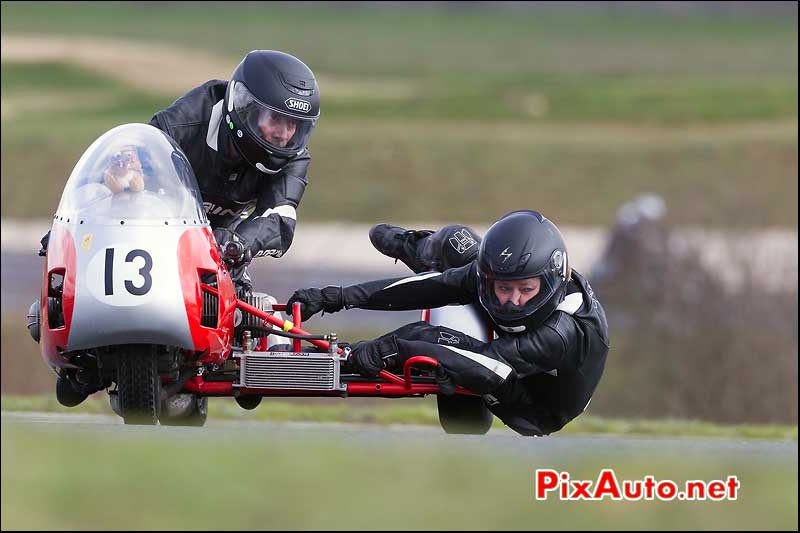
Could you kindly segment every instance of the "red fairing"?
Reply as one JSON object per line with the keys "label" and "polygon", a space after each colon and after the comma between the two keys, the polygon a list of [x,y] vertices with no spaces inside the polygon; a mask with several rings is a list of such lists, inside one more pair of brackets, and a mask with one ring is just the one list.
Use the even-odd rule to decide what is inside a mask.
{"label": "red fairing", "polygon": [[[40,303],[41,307],[41,337],[42,355],[46,363],[53,369],[57,366],[70,366],[66,359],[59,355],[59,349],[66,350],[74,307],[76,278],[76,252],[74,239],[67,226],[60,224],[53,224],[49,239],[43,279]],[[62,296],[62,304],[65,325],[54,329],[50,329],[47,300],[50,272],[63,272],[64,278]]]}
{"label": "red fairing", "polygon": [[[192,228],[183,233],[178,243],[178,259],[180,280],[192,338],[197,351],[209,351],[200,361],[207,363],[219,363],[224,359],[232,343],[236,303],[234,287],[227,270],[222,264],[218,249],[211,232],[208,228]],[[202,304],[202,291],[200,285],[200,274],[203,270],[216,273],[219,290],[219,320],[217,328],[201,326]]]}

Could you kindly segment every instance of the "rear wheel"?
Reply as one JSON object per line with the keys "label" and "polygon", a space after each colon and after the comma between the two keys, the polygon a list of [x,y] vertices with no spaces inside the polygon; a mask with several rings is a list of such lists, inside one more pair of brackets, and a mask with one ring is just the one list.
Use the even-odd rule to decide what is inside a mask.
{"label": "rear wheel", "polygon": [[488,409],[482,397],[457,395],[450,396],[437,395],[437,404],[440,424],[447,434],[471,434],[482,435],[487,433],[491,427],[493,420],[493,415]]}
{"label": "rear wheel", "polygon": [[201,427],[206,423],[208,412],[208,397],[204,397],[186,394],[178,394],[165,401],[159,419],[161,424],[167,426],[180,426]]}
{"label": "rear wheel", "polygon": [[117,360],[117,379],[119,408],[125,424],[150,425],[157,425],[161,403],[161,382],[158,370],[156,354],[153,348],[147,345],[126,345],[119,350]]}

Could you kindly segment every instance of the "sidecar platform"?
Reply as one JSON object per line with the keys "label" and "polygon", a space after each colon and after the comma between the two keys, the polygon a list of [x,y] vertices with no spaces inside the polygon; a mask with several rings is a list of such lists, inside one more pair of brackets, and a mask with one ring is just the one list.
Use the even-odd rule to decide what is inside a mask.
{"label": "sidecar platform", "polygon": [[[237,300],[237,307],[242,311],[261,319],[264,324],[258,345],[251,341],[251,331],[245,331],[242,349],[233,352],[223,367],[210,371],[199,365],[197,374],[186,381],[182,390],[203,396],[332,396],[417,397],[441,392],[432,372],[438,364],[434,358],[422,355],[409,358],[404,365],[402,376],[383,369],[375,379],[342,372],[342,365],[348,356],[336,343],[335,335],[324,336],[327,340],[309,333],[300,328],[301,322],[299,304],[292,311],[292,321],[274,316],[273,311],[286,311],[286,305],[273,304],[270,310],[259,309],[241,300]],[[292,351],[267,351],[265,328],[272,334],[288,333],[293,338]],[[317,351],[304,350],[301,344],[303,339],[317,347]],[[475,396],[471,392],[459,387],[455,390],[457,395]],[[214,293],[214,287],[204,285],[202,290]]]}

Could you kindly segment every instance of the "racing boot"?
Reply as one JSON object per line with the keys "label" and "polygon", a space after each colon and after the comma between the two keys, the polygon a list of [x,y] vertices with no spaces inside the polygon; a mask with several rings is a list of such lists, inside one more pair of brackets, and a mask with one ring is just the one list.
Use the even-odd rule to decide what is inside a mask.
{"label": "racing boot", "polygon": [[432,270],[432,265],[419,259],[418,248],[418,243],[433,234],[433,230],[407,230],[401,227],[388,224],[378,224],[371,229],[369,233],[370,241],[377,250],[387,256],[401,261],[416,273]]}
{"label": "racing boot", "polygon": [[383,254],[401,261],[416,273],[431,271],[442,271],[467,264],[476,258],[481,237],[470,228],[459,224],[449,225],[437,231],[427,230],[409,230],[388,224],[378,224],[371,229],[369,235],[373,246]]}

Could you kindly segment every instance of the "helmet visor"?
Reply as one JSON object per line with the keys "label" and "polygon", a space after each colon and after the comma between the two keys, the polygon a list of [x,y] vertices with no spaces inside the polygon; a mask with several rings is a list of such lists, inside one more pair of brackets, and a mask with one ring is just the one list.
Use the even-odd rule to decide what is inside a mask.
{"label": "helmet visor", "polygon": [[231,96],[232,104],[248,135],[259,144],[271,152],[282,154],[295,153],[302,151],[307,145],[316,124],[316,117],[301,116],[303,105],[297,104],[299,111],[295,113],[285,112],[269,106],[257,100],[250,92],[243,83],[234,81]]}

